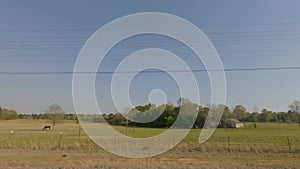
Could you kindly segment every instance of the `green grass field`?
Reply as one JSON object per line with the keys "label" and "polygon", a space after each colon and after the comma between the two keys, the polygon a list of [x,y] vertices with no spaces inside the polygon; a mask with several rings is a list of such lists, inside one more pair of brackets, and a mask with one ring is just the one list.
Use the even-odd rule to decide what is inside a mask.
{"label": "green grass field", "polygon": [[[58,123],[53,131],[42,131],[43,126],[49,124],[47,121],[31,120],[16,120],[12,121],[0,121],[0,168],[300,168],[300,130],[297,124],[265,123],[258,123],[257,128],[252,128],[252,123],[247,123],[245,129],[237,129],[231,130],[217,129],[213,136],[204,144],[199,144],[198,141],[200,130],[191,130],[190,134],[176,147],[165,153],[155,157],[143,159],[131,159],[120,157],[106,152],[93,143],[83,131],[80,132],[80,125],[70,121]],[[157,129],[135,128],[133,133],[133,128],[129,128],[127,134],[133,137],[145,137],[155,135],[164,131],[164,129]],[[116,126],[115,129],[122,133],[126,133],[125,127]]]}

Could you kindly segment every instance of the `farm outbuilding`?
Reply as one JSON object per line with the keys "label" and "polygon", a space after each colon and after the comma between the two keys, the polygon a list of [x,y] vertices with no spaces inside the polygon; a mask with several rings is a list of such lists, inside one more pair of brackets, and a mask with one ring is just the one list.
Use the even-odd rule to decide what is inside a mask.
{"label": "farm outbuilding", "polygon": [[243,123],[236,119],[227,119],[225,122],[225,127],[230,128],[244,128],[244,123]]}

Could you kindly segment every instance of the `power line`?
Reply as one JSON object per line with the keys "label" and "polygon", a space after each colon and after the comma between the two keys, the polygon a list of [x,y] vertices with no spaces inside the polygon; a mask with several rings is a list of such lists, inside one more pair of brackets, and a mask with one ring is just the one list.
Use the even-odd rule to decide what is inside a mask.
{"label": "power line", "polygon": [[264,23],[248,24],[232,24],[216,25],[203,25],[199,27],[242,27],[257,26],[267,26],[282,25],[296,25],[300,24],[300,22],[278,22],[276,23]]}
{"label": "power line", "polygon": [[[72,28],[68,29],[62,28],[56,28],[40,29],[31,29],[23,30],[25,29],[5,30],[0,30],[0,32],[69,32],[88,31],[92,31],[97,30],[101,27],[97,26],[94,26],[96,27],[82,28]],[[232,24],[211,25],[199,25],[199,27],[206,27],[210,28],[215,27],[248,27],[253,26],[251,27],[261,26],[265,26],[284,25],[300,25],[300,22],[298,21],[294,21],[296,22],[282,22],[264,23],[258,23]]]}
{"label": "power line", "polygon": [[[0,49],[33,49],[54,48],[79,48],[83,47],[84,41],[17,41],[13,40],[15,41],[9,41],[1,42],[0,40]],[[220,46],[220,45],[241,44],[272,43],[287,43],[298,42],[300,39],[300,37],[296,37],[282,38],[274,37],[272,38],[256,38],[246,39],[248,38],[240,39],[211,39],[214,44]],[[177,46],[181,45],[180,42],[176,41],[161,41],[160,39],[159,43],[155,40],[141,40],[137,41],[128,41],[130,42],[120,44],[120,47],[125,46],[131,46],[136,47],[148,45],[156,45],[158,44],[164,46]],[[104,41],[100,43],[96,43],[85,47],[96,48],[100,48],[102,43],[104,44],[108,41]],[[204,41],[198,40],[193,40],[190,42],[194,43],[198,43],[197,44],[202,42]]]}
{"label": "power line", "polygon": [[[230,54],[237,54],[244,57],[244,55],[240,55],[241,54],[257,53],[255,55],[263,56],[267,56],[274,55],[273,52],[276,52],[276,54],[281,51],[284,52],[295,52],[300,51],[300,48],[277,48],[273,49],[256,49],[250,50],[252,49],[246,50],[223,50],[217,51],[223,54],[221,55]],[[52,60],[67,59],[76,59],[77,55],[76,56],[75,58],[73,54],[72,55],[66,54],[48,58],[54,55],[51,53],[48,55],[44,54],[43,55],[39,54],[35,55],[35,54],[9,55],[6,54],[5,56],[8,57],[12,57],[12,59],[16,59],[16,57],[28,60],[28,57],[38,59],[47,59]],[[127,56],[123,54],[120,53],[116,54],[110,55],[112,54],[106,55],[112,57],[125,56]],[[191,54],[191,52],[181,52],[178,54]],[[262,52],[264,54],[258,54],[258,52]],[[0,60],[4,61],[6,59],[0,59]],[[288,54],[283,54],[286,55]],[[44,57],[48,57],[46,58]]]}
{"label": "power line", "polygon": [[[51,62],[61,62],[65,61],[69,62],[70,61],[76,61],[77,57],[69,56],[65,56],[55,57],[51,58],[51,57],[45,55],[27,56],[22,56],[18,55],[20,56],[13,56],[10,58],[6,58],[0,59],[1,64],[6,63],[10,63],[8,62],[16,63],[20,62],[23,63],[30,62],[28,63],[37,62],[42,62],[46,63]],[[246,58],[250,59],[253,58],[272,57],[270,58],[279,57],[296,57],[300,54],[299,52],[295,53],[287,54],[279,54],[278,51],[281,51],[279,50],[275,50],[273,51],[277,51],[277,53],[273,54],[274,53],[266,53],[254,54],[256,55],[245,53],[244,55],[242,51],[239,53],[233,53],[229,55],[228,54],[224,54],[225,52],[221,55],[223,59],[234,58]],[[110,54],[105,56],[106,61],[116,61],[120,62],[121,60],[125,59],[127,55],[118,54],[110,55]],[[183,55],[181,58],[186,61],[188,60],[197,59],[197,57],[195,58],[193,53],[191,52],[181,52],[177,55]],[[84,59],[81,61],[94,61],[94,59]],[[234,55],[237,54],[239,55]]]}
{"label": "power line", "polygon": [[[37,40],[18,40],[11,39],[4,41],[0,41],[0,45],[4,46],[21,45],[80,45],[84,44],[84,40],[81,41],[77,40],[71,40],[57,41]],[[244,38],[218,39],[210,38],[211,41],[218,42],[233,42],[237,41],[238,42],[242,42],[247,41],[245,42],[254,41],[254,42],[261,41],[286,40],[286,41],[291,40],[300,40],[300,36],[296,36],[291,37],[282,37],[262,38]],[[150,44],[157,43],[156,40],[141,40],[137,41],[132,41],[125,43],[128,44],[137,44],[135,43],[144,44]],[[163,40],[158,41],[163,44],[169,44],[178,43],[178,41],[174,41],[168,40],[170,41]],[[200,40],[194,39],[196,40],[192,40],[189,42],[193,42],[197,43],[204,42],[204,40]],[[99,43],[95,43],[93,44],[97,44]],[[105,42],[100,42],[103,43]]]}
{"label": "power line", "polygon": [[[46,39],[56,40],[57,39],[75,39],[86,40],[91,35],[82,36],[78,36],[78,34],[74,35],[73,34],[69,35],[64,34],[60,35],[55,34],[53,35],[49,35],[47,34],[46,36],[38,34],[32,34],[29,36],[27,36],[12,34],[14,36],[9,36],[10,34],[5,34],[5,36],[1,35],[1,39],[3,40],[8,39],[12,39],[17,40],[22,38],[26,40],[43,39],[43,40]],[[242,36],[253,37],[261,37],[259,38],[266,36],[264,35],[270,36],[270,34],[258,34],[260,35],[252,34],[245,34]],[[276,33],[276,37],[282,36],[283,35],[293,36],[298,36],[299,34],[300,33],[292,34],[288,33],[290,32],[282,32],[285,34],[280,34]],[[222,38],[224,35],[221,36]],[[240,37],[240,35],[237,36]],[[219,36],[217,36],[217,37],[221,37]],[[232,34],[231,37],[233,36]],[[186,32],[185,34],[187,34]],[[204,32],[205,34],[205,31]],[[286,34],[287,33],[289,34]]]}
{"label": "power line", "polygon": [[222,70],[223,69],[209,69],[211,70],[203,69],[183,70],[170,70],[166,71],[160,70],[148,70],[139,72],[137,71],[116,71],[118,72],[110,71],[106,71],[88,72],[78,72],[66,71],[46,72],[0,72],[0,75],[53,75],[72,74],[122,74],[141,73],[166,73],[170,72],[175,73],[181,73],[200,72],[229,72],[248,71],[263,71],[290,70],[300,70],[300,66],[296,66],[294,67],[267,67],[247,68],[230,68]]}
{"label": "power line", "polygon": [[[79,49],[83,47],[83,43],[82,45],[72,44],[41,44],[37,45],[0,45],[0,49],[8,49],[6,50],[13,49],[47,49],[60,48],[64,48],[73,49],[71,48]],[[246,41],[242,42],[244,43],[235,41],[221,42],[214,42],[213,44],[216,46],[223,46],[234,45],[239,44],[237,45],[246,44],[247,44],[268,43],[266,44],[275,43],[294,43],[300,41],[300,39],[294,40],[287,40],[267,41]],[[154,43],[150,44],[142,44],[144,43],[138,44],[139,43],[135,44],[123,44],[119,46],[122,47],[122,46],[129,47],[143,47],[146,45],[159,45]],[[167,47],[182,46],[182,44],[174,44],[167,43],[163,44],[158,44],[163,47]],[[97,46],[96,45],[92,46],[84,46],[87,48],[101,48],[101,45]]]}
{"label": "power line", "polygon": [[[55,29],[37,30],[0,30],[1,33],[14,33],[19,32],[24,33],[31,32],[29,33],[47,32],[79,32],[94,31],[98,30],[97,28],[95,29]],[[209,34],[213,35],[216,34],[234,34],[251,33],[270,33],[287,32],[300,32],[300,29],[290,29],[286,30],[261,30],[247,31],[249,30],[244,31],[240,31],[216,32],[205,32],[205,34]],[[117,30],[113,32],[122,32],[122,30]],[[188,33],[184,33],[185,35]],[[191,34],[190,32],[189,34]]]}

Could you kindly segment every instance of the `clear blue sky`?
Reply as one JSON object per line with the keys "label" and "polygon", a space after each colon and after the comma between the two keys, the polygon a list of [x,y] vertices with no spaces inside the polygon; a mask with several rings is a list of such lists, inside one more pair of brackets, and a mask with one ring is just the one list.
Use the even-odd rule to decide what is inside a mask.
{"label": "clear blue sky", "polygon": [[[75,62],[81,47],[92,34],[105,24],[122,16],[139,12],[161,12],[173,14],[188,20],[200,28],[212,41],[221,58],[226,69],[236,68],[281,67],[300,66],[300,15],[299,10],[300,2],[296,0],[281,1],[277,0],[253,0],[249,1],[237,0],[218,1],[214,0],[201,1],[197,0],[186,1],[172,0],[159,1],[139,0],[77,1],[71,0],[67,1],[55,0],[40,1],[36,0],[19,1],[1,0],[0,5],[0,72],[34,72],[73,71]],[[226,72],[227,82],[227,104],[231,107],[238,104],[244,104],[248,110],[267,108],[276,111],[286,110],[288,105],[294,100],[300,100],[300,70],[278,70],[274,71],[252,71]],[[58,103],[68,112],[73,112],[72,93],[72,74],[52,75],[8,75],[0,74],[0,106],[15,109],[19,112],[44,112],[48,106],[54,103]],[[164,74],[159,75],[140,75],[133,82],[131,88],[132,99],[135,104],[145,103],[148,92],[155,88],[161,88],[167,92],[169,102],[175,103],[178,95],[170,77]],[[162,37],[133,37],[130,44],[140,42],[145,38],[148,43],[137,46],[128,46],[120,44],[119,48],[112,52],[104,63],[103,70],[113,70],[124,54],[146,47],[155,47]],[[99,104],[106,106],[106,111],[111,111],[111,100],[109,96],[109,83],[110,75],[99,75],[96,82],[97,86],[97,93]],[[209,83],[206,73],[196,73],[201,93],[202,105],[208,104],[210,98]],[[189,60],[191,53],[186,49],[175,43],[168,42],[165,48],[182,54],[192,68],[202,68],[200,64],[195,64],[193,60]],[[162,85],[150,83],[154,81],[162,81]]]}

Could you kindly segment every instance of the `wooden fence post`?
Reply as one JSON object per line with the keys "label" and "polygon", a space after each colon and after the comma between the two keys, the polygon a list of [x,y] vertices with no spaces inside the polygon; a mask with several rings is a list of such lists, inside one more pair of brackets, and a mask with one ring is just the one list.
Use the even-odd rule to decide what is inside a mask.
{"label": "wooden fence post", "polygon": [[81,136],[81,130],[83,129],[79,128],[79,136]]}
{"label": "wooden fence post", "polygon": [[290,139],[288,135],[287,136],[288,147],[291,152],[292,149]]}
{"label": "wooden fence post", "polygon": [[62,136],[62,132],[60,132],[59,135],[58,146],[60,150],[61,148],[61,144]]}
{"label": "wooden fence post", "polygon": [[8,140],[11,140],[11,138],[14,132],[12,129],[10,133],[9,132]]}

